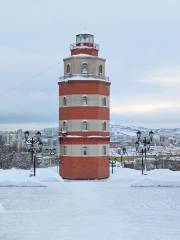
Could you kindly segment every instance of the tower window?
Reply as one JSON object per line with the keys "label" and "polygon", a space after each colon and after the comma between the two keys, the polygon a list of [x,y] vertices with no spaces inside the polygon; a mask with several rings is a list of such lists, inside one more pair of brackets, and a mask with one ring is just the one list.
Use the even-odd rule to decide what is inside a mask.
{"label": "tower window", "polygon": [[99,65],[99,75],[102,75],[103,71],[103,66],[101,65]]}
{"label": "tower window", "polygon": [[105,121],[104,121],[102,125],[103,132],[104,131],[106,131],[107,127],[107,125]]}
{"label": "tower window", "polygon": [[88,64],[86,63],[82,63],[81,66],[81,73],[83,74],[87,74],[88,72]]}
{"label": "tower window", "polygon": [[68,130],[68,126],[67,121],[63,121],[63,131],[67,131]]}
{"label": "tower window", "polygon": [[88,97],[85,95],[83,95],[82,98],[82,105],[87,105],[88,103]]}
{"label": "tower window", "polygon": [[67,147],[65,146],[63,146],[63,155],[67,155]]}
{"label": "tower window", "polygon": [[63,97],[63,105],[66,106],[67,106],[67,97]]}
{"label": "tower window", "polygon": [[87,155],[88,151],[88,148],[85,146],[83,146],[82,150],[82,154],[85,155]]}
{"label": "tower window", "polygon": [[103,146],[103,155],[106,155],[107,153],[106,146]]}
{"label": "tower window", "polygon": [[76,43],[80,43],[80,36],[78,34],[76,37]]}
{"label": "tower window", "polygon": [[66,68],[66,72],[67,74],[71,72],[71,68],[70,64],[67,64]]}
{"label": "tower window", "polygon": [[103,97],[102,100],[102,105],[105,106],[107,105],[106,101],[106,97]]}
{"label": "tower window", "polygon": [[82,124],[82,131],[88,131],[88,122],[87,121],[83,121]]}
{"label": "tower window", "polygon": [[94,43],[92,42],[94,42],[94,38],[93,35],[89,34],[80,34],[76,35],[76,43],[79,43],[77,44],[81,43],[80,44],[86,42]]}

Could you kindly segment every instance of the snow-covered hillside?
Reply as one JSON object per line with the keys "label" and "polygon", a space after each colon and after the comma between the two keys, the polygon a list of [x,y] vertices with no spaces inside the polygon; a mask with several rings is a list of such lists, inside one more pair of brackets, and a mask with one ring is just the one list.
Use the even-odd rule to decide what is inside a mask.
{"label": "snow-covered hillside", "polygon": [[112,133],[114,133],[118,135],[126,135],[131,137],[132,136],[136,136],[136,132],[139,130],[143,133],[147,133],[151,130],[153,130],[154,133],[158,135],[173,136],[179,136],[180,138],[180,128],[176,128],[168,129],[170,128],[153,129],[137,126],[128,126],[122,125],[115,123],[111,123],[110,128]]}

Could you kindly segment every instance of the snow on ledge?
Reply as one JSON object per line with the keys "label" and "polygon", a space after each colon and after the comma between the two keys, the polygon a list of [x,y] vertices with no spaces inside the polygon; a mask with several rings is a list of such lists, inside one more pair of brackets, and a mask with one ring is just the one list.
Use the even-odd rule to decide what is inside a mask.
{"label": "snow on ledge", "polygon": [[88,54],[75,54],[69,57],[70,58],[74,58],[81,57],[94,58],[98,58],[100,57]]}
{"label": "snow on ledge", "polygon": [[100,59],[105,61],[106,59],[104,57],[100,56],[96,56],[88,54],[83,54],[81,53],[77,54],[79,53],[75,54],[74,54],[67,57],[64,57],[63,60],[73,59],[74,58],[87,58]]}
{"label": "snow on ledge", "polygon": [[87,77],[79,75],[75,76],[74,76],[61,79],[60,80],[59,82],[67,82],[71,80],[90,80],[97,81],[110,82],[106,79],[97,78],[91,77]]}
{"label": "snow on ledge", "polygon": [[109,138],[109,136],[105,136],[97,135],[91,135],[87,137],[90,138]]}
{"label": "snow on ledge", "polygon": [[66,135],[66,138],[82,138],[82,136],[78,135]]}
{"label": "snow on ledge", "polygon": [[89,135],[85,136],[79,135],[68,135],[67,133],[66,138],[109,138],[109,136],[93,135]]}

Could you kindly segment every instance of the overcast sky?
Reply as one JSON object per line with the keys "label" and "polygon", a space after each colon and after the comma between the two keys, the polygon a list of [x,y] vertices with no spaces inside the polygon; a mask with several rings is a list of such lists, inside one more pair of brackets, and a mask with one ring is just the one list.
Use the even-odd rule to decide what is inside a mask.
{"label": "overcast sky", "polygon": [[95,42],[100,44],[100,56],[107,58],[106,75],[110,77],[111,85],[111,120],[120,124],[137,125],[152,127],[180,127],[180,0],[153,0],[149,1],[139,0],[113,0],[109,1],[95,0],[88,1],[82,0],[71,0],[67,1],[55,0],[0,0],[0,110],[0,130],[16,128],[45,127],[58,126],[58,77],[63,75],[63,57],[70,56],[69,44],[75,42],[75,35],[85,27],[95,35]]}

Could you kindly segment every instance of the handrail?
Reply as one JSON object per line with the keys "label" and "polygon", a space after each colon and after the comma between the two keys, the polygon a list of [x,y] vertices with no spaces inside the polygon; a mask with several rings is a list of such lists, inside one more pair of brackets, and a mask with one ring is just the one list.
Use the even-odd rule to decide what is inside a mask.
{"label": "handrail", "polygon": [[84,48],[93,49],[91,48],[99,50],[99,44],[93,43],[92,42],[92,46],[88,46],[83,44],[83,42],[81,45],[77,45],[76,43],[72,44],[71,43],[70,48],[71,50],[81,48],[79,49]]}
{"label": "handrail", "polygon": [[64,80],[68,78],[75,77],[79,77],[77,76],[81,77],[92,78],[100,79],[104,80],[109,81],[109,77],[105,76],[89,74],[69,74],[67,75],[66,75],[59,77],[59,80]]}

